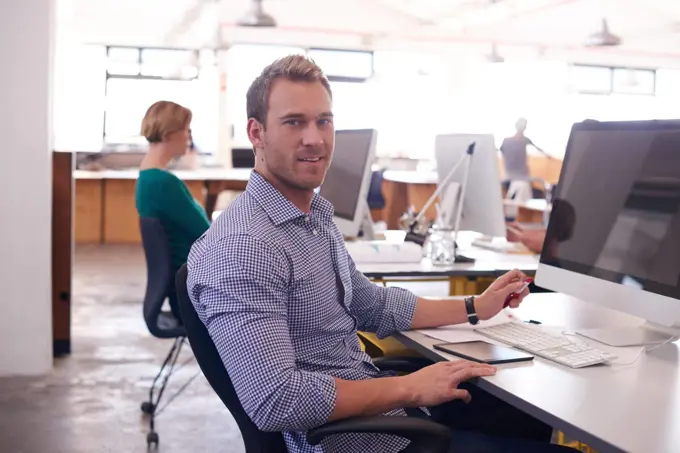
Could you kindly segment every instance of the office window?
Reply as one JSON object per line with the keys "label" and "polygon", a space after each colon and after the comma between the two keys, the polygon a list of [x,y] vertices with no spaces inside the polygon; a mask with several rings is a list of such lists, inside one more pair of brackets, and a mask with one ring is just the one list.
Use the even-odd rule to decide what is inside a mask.
{"label": "office window", "polygon": [[656,71],[656,95],[662,98],[672,100],[676,103],[680,101],[680,69],[660,69]]}
{"label": "office window", "polygon": [[333,102],[334,124],[336,130],[345,129],[355,129],[376,128],[375,117],[376,108],[373,98],[373,92],[368,84],[361,83],[339,82],[331,82],[331,89],[333,93]]}
{"label": "office window", "polygon": [[140,71],[140,48],[110,47],[107,53],[107,72],[112,75],[121,75],[126,76],[135,75],[139,75]]}
{"label": "office window", "polygon": [[246,127],[248,118],[246,112],[246,94],[250,85],[266,66],[275,60],[291,54],[305,54],[305,48],[272,45],[240,44],[231,47],[227,53],[227,63],[226,67],[227,81],[226,85],[229,121],[233,124],[234,131],[232,145],[234,147],[246,148],[251,146],[247,136]]}
{"label": "office window", "polygon": [[[206,60],[207,54],[200,55],[197,50],[152,48],[118,47],[107,48],[107,55],[104,118],[104,144],[145,144],[144,138],[140,136],[140,123],[148,107],[159,100],[174,101],[193,110],[192,130],[197,122],[195,108],[201,111],[202,101],[201,97],[206,95],[198,89],[198,84],[190,82],[196,80],[199,75],[199,62]],[[199,124],[198,130],[204,130]]]}
{"label": "office window", "polygon": [[318,49],[309,49],[307,55],[311,58],[322,68],[324,72],[331,81],[348,82],[364,82],[373,75],[373,52]]}
{"label": "office window", "polygon": [[167,80],[157,79],[109,78],[107,82],[105,112],[104,139],[105,143],[138,144],[144,144],[145,140],[140,134],[141,122],[148,107],[157,101],[164,100],[176,102],[192,110],[197,101],[197,91],[198,85],[196,81]]}
{"label": "office window", "polygon": [[623,68],[613,68],[613,92],[620,94],[628,94],[651,95],[655,95],[655,84],[656,74],[654,70],[633,69]]}
{"label": "office window", "polygon": [[375,75],[368,84],[374,93],[375,104],[373,117],[378,131],[377,152],[379,156],[406,157],[420,159],[434,158],[434,138],[437,133],[445,129],[451,120],[451,105],[443,100],[448,99],[450,79],[444,62],[438,55],[395,51],[375,51]]}
{"label": "office window", "polygon": [[573,91],[585,94],[610,94],[612,91],[612,69],[608,67],[575,65],[570,67],[569,76],[570,85]]}
{"label": "office window", "polygon": [[144,76],[150,76],[188,80],[198,76],[198,55],[196,51],[169,49],[142,49],[141,56],[141,74]]}

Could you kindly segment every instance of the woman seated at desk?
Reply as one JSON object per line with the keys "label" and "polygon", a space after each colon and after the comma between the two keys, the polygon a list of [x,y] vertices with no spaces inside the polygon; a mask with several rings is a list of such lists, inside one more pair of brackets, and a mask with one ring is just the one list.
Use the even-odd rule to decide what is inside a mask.
{"label": "woman seated at desk", "polygon": [[[188,152],[191,141],[190,125],[192,117],[191,110],[172,102],[160,101],[153,104],[147,111],[142,122],[141,133],[149,143],[149,149],[141,164],[135,191],[135,199],[137,211],[140,217],[149,217],[159,219],[166,232],[171,250],[173,271],[177,271],[186,261],[190,248],[194,241],[208,229],[210,222],[203,207],[195,200],[186,186],[178,177],[168,171],[168,166],[173,159],[183,156]],[[173,313],[180,320],[179,311],[175,301],[171,298],[170,305]]]}

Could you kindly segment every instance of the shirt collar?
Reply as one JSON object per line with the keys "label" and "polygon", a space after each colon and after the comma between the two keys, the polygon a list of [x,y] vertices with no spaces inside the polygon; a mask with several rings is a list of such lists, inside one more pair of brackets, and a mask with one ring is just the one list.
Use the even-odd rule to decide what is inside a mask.
{"label": "shirt collar", "polygon": [[[250,176],[249,181],[246,187],[246,192],[253,196],[275,225],[278,226],[289,221],[304,217],[307,215],[297,207],[261,175],[253,169]],[[311,207],[311,214],[322,222],[327,224],[333,222],[334,209],[332,204],[316,193],[315,193],[312,200]]]}

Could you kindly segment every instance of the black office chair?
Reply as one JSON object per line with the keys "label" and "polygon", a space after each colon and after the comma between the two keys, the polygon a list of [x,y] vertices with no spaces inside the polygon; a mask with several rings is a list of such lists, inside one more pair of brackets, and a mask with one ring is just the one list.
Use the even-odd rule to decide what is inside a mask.
{"label": "black office chair", "polygon": [[[150,430],[147,436],[147,445],[158,444],[159,438],[155,430],[155,418],[159,411],[159,405],[170,376],[181,367],[175,367],[182,348],[186,340],[186,331],[181,321],[179,311],[174,312],[163,310],[163,306],[166,300],[173,300],[175,306],[176,297],[174,281],[174,275],[171,262],[171,254],[165,230],[158,219],[146,217],[139,217],[140,229],[147,267],[147,282],[143,306],[143,316],[149,332],[157,338],[166,339],[173,339],[173,343],[158,373],[154,379],[149,392],[149,399],[141,404],[142,412],[149,415]],[[185,385],[180,392],[187,386]]]}
{"label": "black office chair", "polygon": [[370,209],[383,209],[385,206],[385,200],[384,196],[382,192],[383,174],[385,170],[381,168],[381,170],[374,171],[372,172],[370,184],[367,199],[368,204]]}
{"label": "black office chair", "polygon": [[[179,270],[176,277],[176,287],[179,305],[191,345],[198,363],[209,383],[236,420],[242,435],[247,453],[283,453],[287,452],[282,434],[278,432],[261,432],[245,412],[233,386],[219,354],[206,328],[198,316],[190,300],[186,286],[187,276],[187,269],[185,264]],[[333,422],[311,430],[307,434],[308,443],[318,445],[325,437],[337,434],[355,432],[392,434],[404,437],[412,441],[409,451],[416,453],[448,453],[451,440],[451,432],[447,427],[429,420],[412,417],[375,416],[350,419]],[[427,363],[423,360],[412,360],[408,358],[384,360],[385,369],[392,361],[395,371],[412,371]]]}

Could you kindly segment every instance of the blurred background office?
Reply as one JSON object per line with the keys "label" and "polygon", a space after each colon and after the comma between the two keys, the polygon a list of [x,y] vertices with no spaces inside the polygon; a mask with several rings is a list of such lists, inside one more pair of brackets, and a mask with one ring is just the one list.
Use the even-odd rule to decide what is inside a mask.
{"label": "blurred background office", "polygon": [[[15,377],[0,380],[0,404],[7,403],[15,424],[0,423],[0,439],[13,438],[8,451],[92,452],[96,445],[118,445],[121,451],[140,451],[138,404],[145,396],[169,345],[150,336],[140,312],[147,282],[135,193],[139,170],[149,146],[139,127],[148,107],[158,101],[171,101],[191,110],[191,155],[168,163],[210,220],[243,190],[254,161],[246,132],[245,93],[254,76],[275,59],[295,52],[312,57],[326,72],[333,90],[335,129],[376,129],[375,165],[383,198],[371,204],[373,219],[394,230],[407,207],[421,208],[436,186],[435,139],[440,134],[491,134],[498,149],[499,181],[527,176],[510,174],[503,143],[525,126],[533,145],[518,148],[527,155],[521,171],[538,180],[530,197],[542,197],[558,180],[571,125],[577,121],[677,118],[680,93],[680,2],[673,0],[252,0],[24,0],[0,4],[0,123],[7,126],[3,131],[0,210],[3,214],[0,242],[0,284],[3,288],[0,323],[0,375],[39,375],[34,382]],[[226,426],[224,409],[205,384],[189,387],[189,397],[164,415],[167,426],[185,426],[168,433],[168,443],[200,452],[203,438],[182,444],[200,426],[210,445],[241,445],[233,419]],[[115,426],[114,431],[136,433],[96,443],[96,436],[16,436],[20,428],[47,426],[65,413],[81,422],[97,412],[96,434],[107,438],[103,427]],[[517,221],[542,223],[548,202],[521,205]],[[449,282],[417,286],[422,295],[449,294]],[[539,251],[542,236],[533,232],[530,250]],[[33,409],[35,400],[45,401],[43,411]]]}

